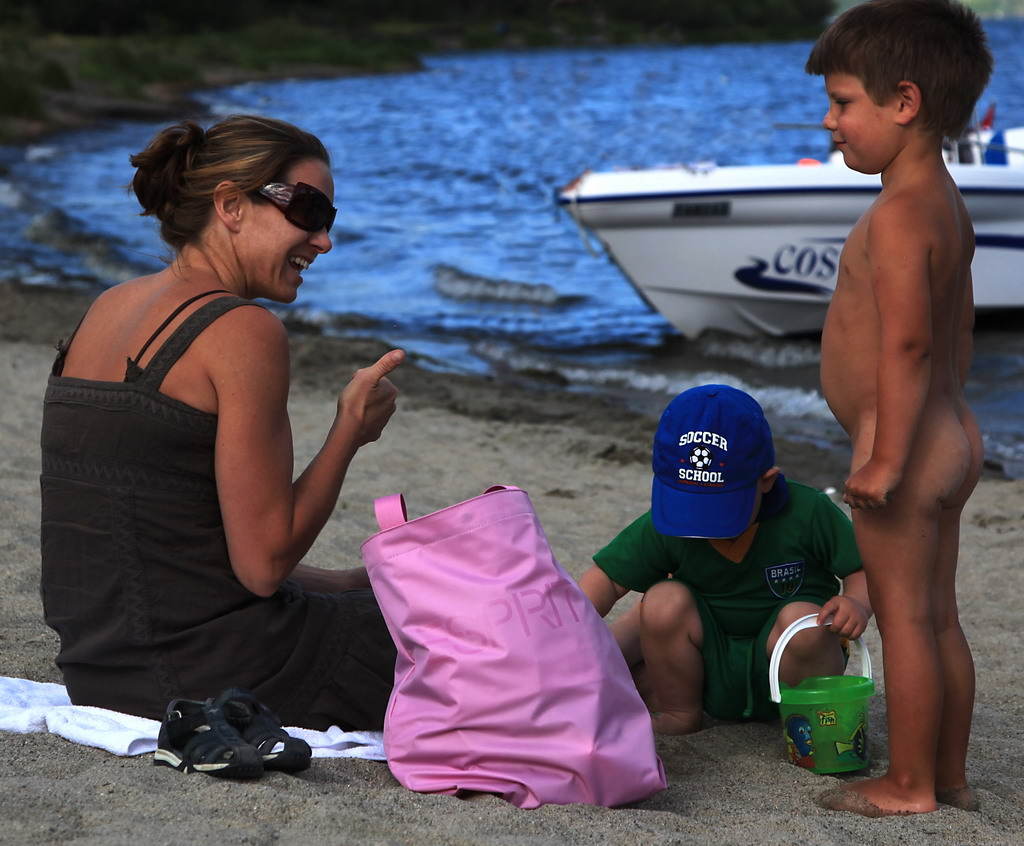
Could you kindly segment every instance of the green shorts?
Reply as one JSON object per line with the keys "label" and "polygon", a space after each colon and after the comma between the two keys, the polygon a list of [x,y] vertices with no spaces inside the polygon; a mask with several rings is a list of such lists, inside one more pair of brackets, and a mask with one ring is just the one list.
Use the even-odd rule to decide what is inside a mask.
{"label": "green shorts", "polygon": [[703,645],[704,681],[703,698],[704,710],[715,719],[732,721],[745,720],[767,720],[779,718],[778,705],[771,701],[768,677],[769,661],[766,649],[767,640],[783,604],[779,605],[767,620],[755,638],[730,635],[724,632],[702,597],[694,593],[700,615],[703,631]]}
{"label": "green shorts", "polygon": [[[767,654],[766,643],[779,613],[787,603],[780,603],[766,621],[755,638],[730,635],[724,632],[702,597],[694,591],[703,629],[703,649],[704,677],[703,702],[705,711],[714,718],[728,721],[751,720],[770,720],[779,718],[778,705],[771,701],[768,673],[770,660]],[[796,601],[805,601],[823,605],[828,599],[801,595]]]}

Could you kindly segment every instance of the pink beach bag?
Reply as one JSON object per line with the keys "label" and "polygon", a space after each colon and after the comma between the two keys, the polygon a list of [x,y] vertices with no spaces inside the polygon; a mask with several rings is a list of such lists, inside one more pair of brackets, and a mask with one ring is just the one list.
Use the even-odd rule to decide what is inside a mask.
{"label": "pink beach bag", "polygon": [[384,745],[391,771],[402,785],[417,792],[465,795],[479,792],[497,794],[522,809],[549,804],[584,803],[612,807],[643,800],[667,787],[662,764],[656,753],[650,718],[611,632],[582,592],[555,559],[527,493],[515,487],[494,486],[480,496],[409,521],[401,493],[375,500],[375,511],[382,531],[366,540],[361,549],[370,580],[398,651],[395,682],[384,723]]}

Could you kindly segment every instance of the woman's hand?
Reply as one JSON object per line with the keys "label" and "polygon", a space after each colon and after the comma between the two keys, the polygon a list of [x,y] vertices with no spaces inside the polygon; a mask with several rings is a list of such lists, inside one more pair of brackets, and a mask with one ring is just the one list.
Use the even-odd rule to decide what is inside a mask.
{"label": "woman's hand", "polygon": [[353,426],[353,443],[358,447],[377,440],[396,409],[397,389],[387,377],[406,359],[402,350],[392,350],[380,358],[375,364],[357,371],[340,396],[338,402],[338,416],[343,425]]}

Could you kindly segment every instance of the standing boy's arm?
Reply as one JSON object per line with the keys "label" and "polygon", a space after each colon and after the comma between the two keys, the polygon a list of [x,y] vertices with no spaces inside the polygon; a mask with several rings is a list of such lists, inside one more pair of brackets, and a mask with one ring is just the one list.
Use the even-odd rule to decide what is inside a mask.
{"label": "standing boy's arm", "polygon": [[617,601],[630,591],[616,583],[597,565],[592,565],[590,569],[584,573],[578,583],[583,592],[592,603],[601,617],[605,617]]}
{"label": "standing boy's arm", "polygon": [[931,344],[931,297],[929,273],[930,237],[934,228],[927,211],[910,196],[901,194],[877,206],[868,225],[866,244],[879,327],[876,384],[875,428],[870,458],[847,479],[844,499],[852,508],[880,508],[890,501],[902,478],[906,461],[918,429],[929,387]]}

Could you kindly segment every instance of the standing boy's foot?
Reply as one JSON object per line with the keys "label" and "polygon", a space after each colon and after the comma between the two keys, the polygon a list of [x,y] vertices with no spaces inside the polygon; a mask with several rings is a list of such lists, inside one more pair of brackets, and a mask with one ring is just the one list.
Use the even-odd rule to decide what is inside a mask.
{"label": "standing boy's foot", "polygon": [[816,801],[819,806],[829,810],[847,812],[873,818],[894,815],[903,815],[913,813],[908,811],[888,811],[874,804],[856,792],[840,788],[831,788],[820,795]]}
{"label": "standing boy's foot", "polygon": [[840,788],[833,788],[820,795],[817,800],[818,805],[827,809],[858,814],[867,817],[877,817],[923,813],[927,813],[937,810],[937,805],[933,798],[930,802],[925,799],[913,801],[896,791],[889,790],[886,782],[880,778],[865,780]]}
{"label": "standing boy's foot", "polygon": [[973,789],[968,786],[959,788],[955,788],[947,790],[936,790],[936,797],[938,802],[961,810],[972,812],[976,812],[980,809],[980,805],[977,795]]}

